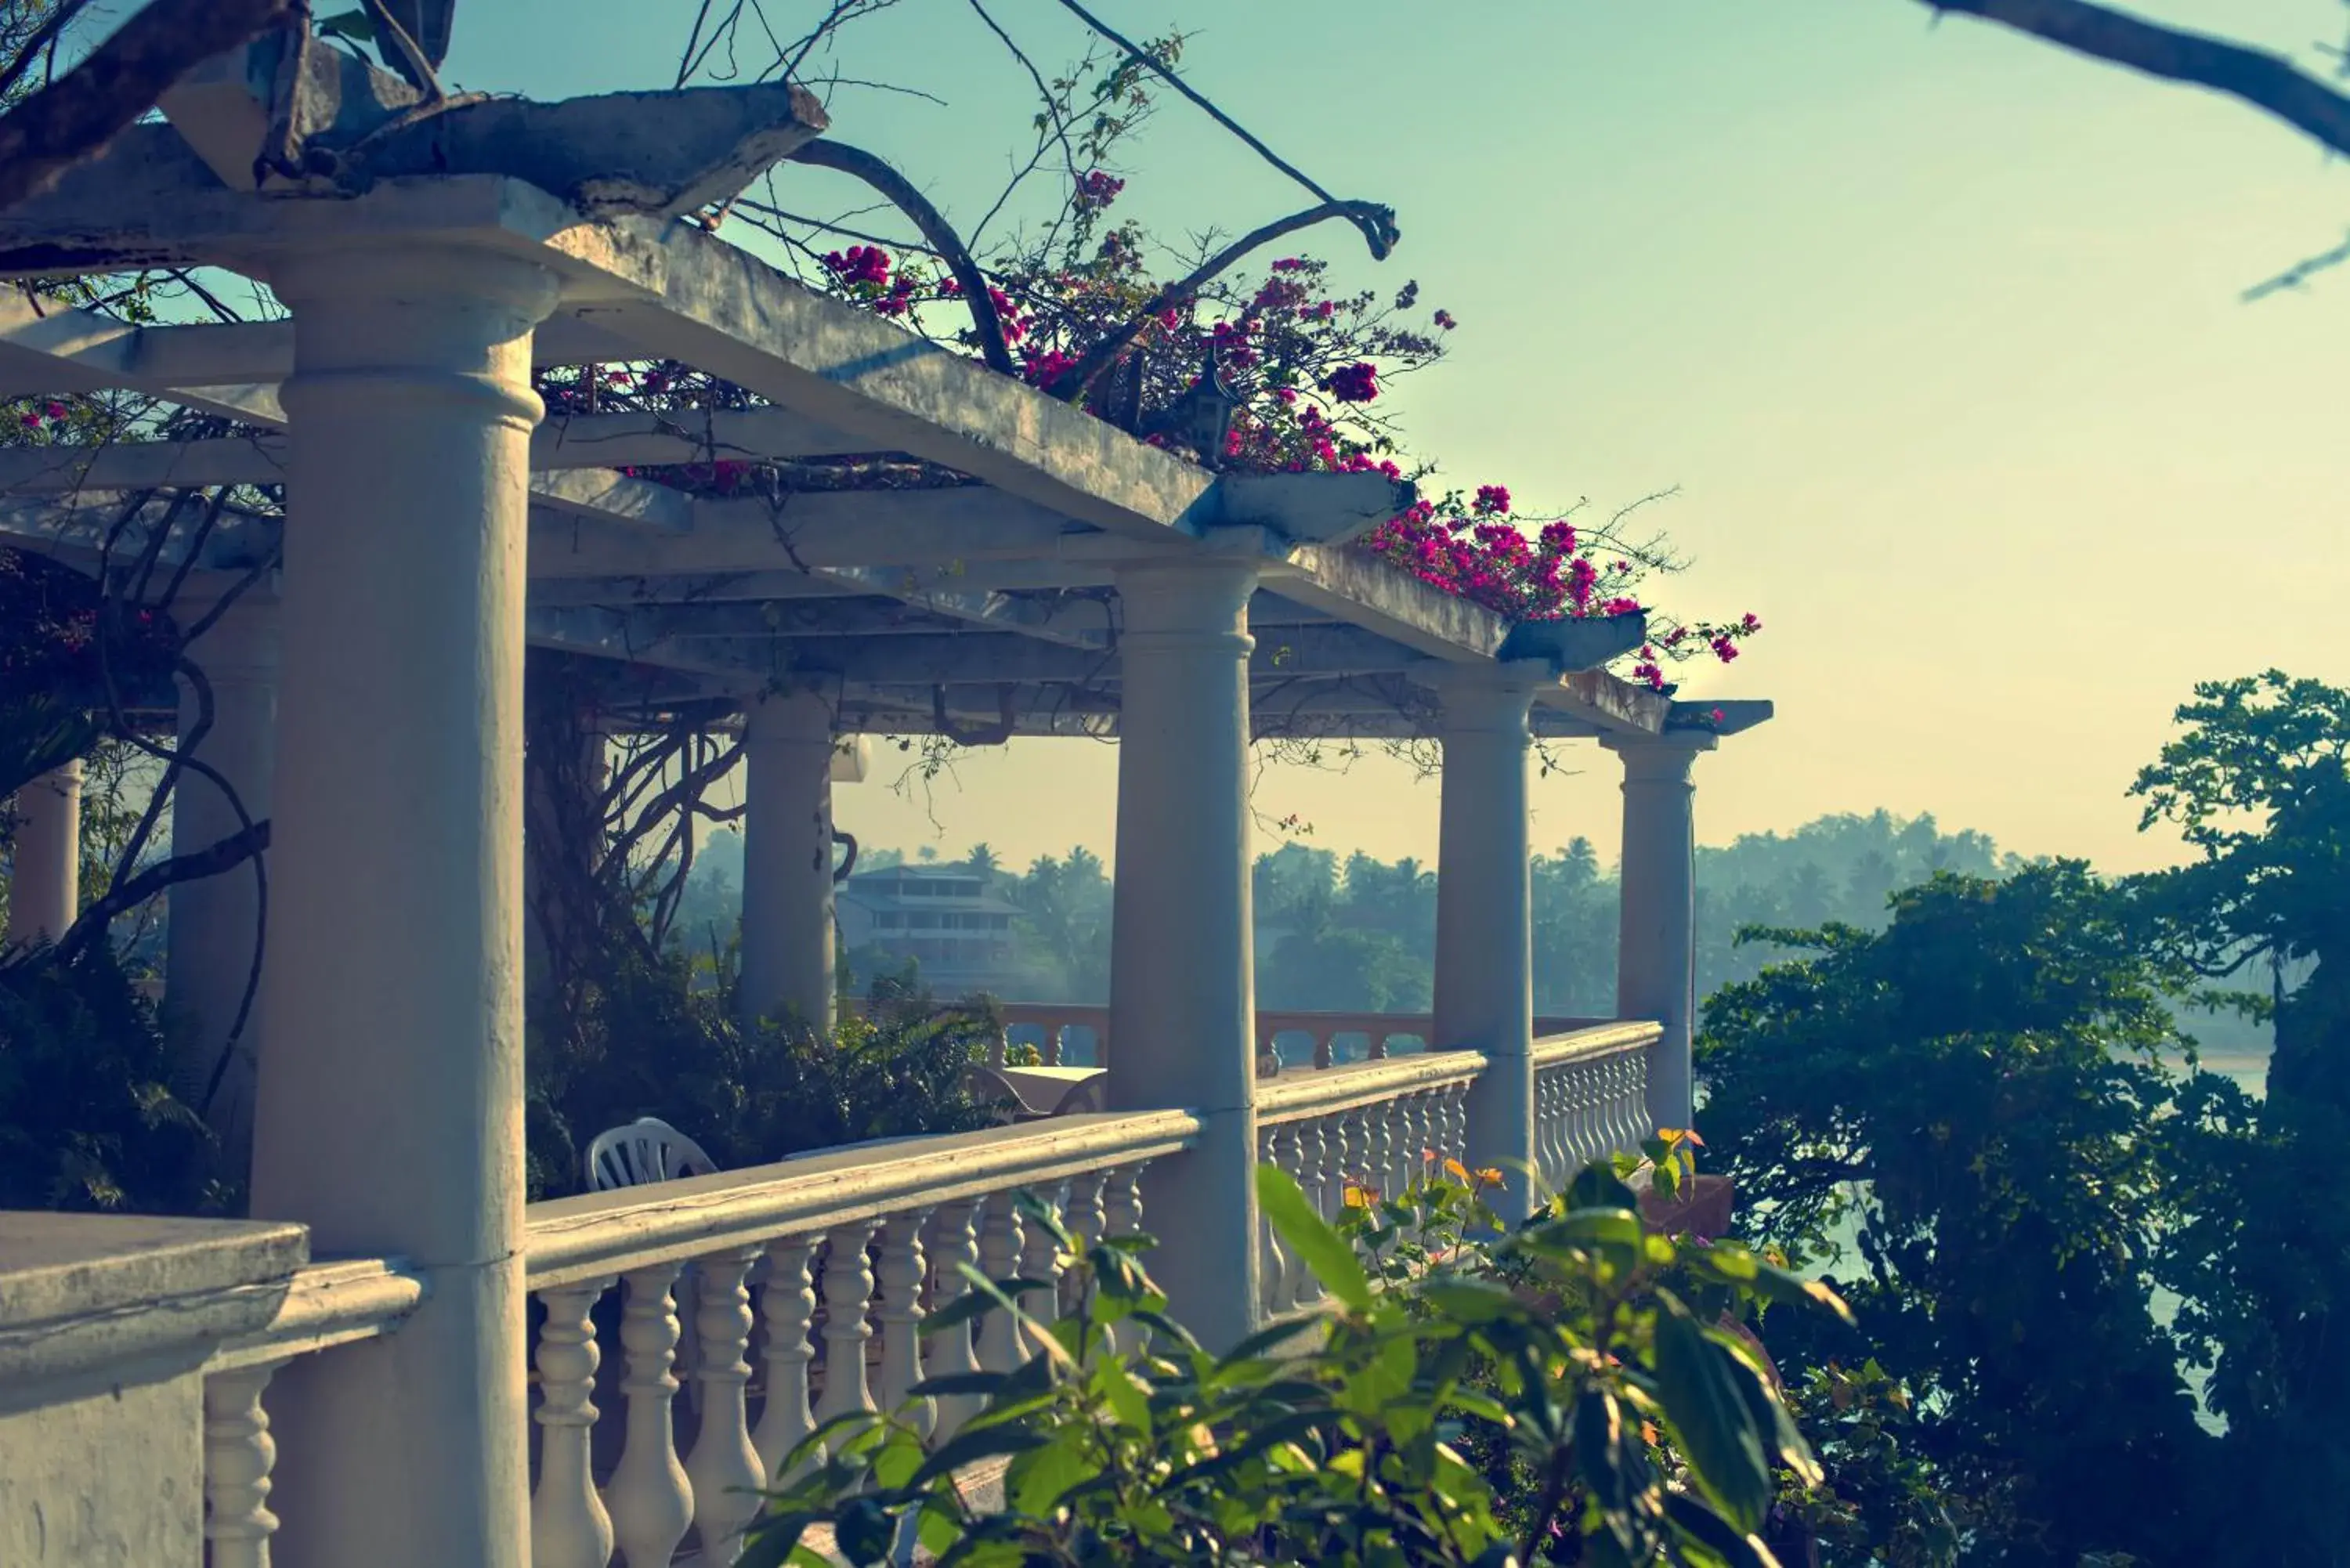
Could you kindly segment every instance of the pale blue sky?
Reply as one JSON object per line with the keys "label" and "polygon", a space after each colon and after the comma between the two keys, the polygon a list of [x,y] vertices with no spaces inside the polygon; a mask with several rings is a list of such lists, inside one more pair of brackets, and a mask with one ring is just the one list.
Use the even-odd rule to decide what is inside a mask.
{"label": "pale blue sky", "polygon": [[[1465,482],[1504,481],[1523,502],[1608,504],[1678,484],[1664,520],[1697,565],[1668,596],[1696,613],[1757,611],[1768,628],[1732,670],[1690,671],[1692,692],[1776,698],[1781,718],[1700,766],[1700,832],[1710,842],[1839,809],[1929,810],[2028,853],[2083,853],[2117,869],[2157,858],[2122,792],[2194,680],[2270,666],[2350,680],[2339,495],[2349,474],[2335,387],[2350,313],[2350,270],[2298,296],[2240,304],[2243,287],[2340,239],[2350,220],[2350,182],[2309,142],[2239,106],[2126,76],[1976,23],[1932,24],[1913,0],[1097,1],[1114,26],[1195,30],[1185,68],[1203,89],[1334,189],[1395,205],[1405,244],[1377,269],[1336,229],[1318,246],[1385,287],[1412,277],[1462,320],[1451,361],[1398,389],[1417,446]],[[842,88],[833,105],[838,136],[890,155],[967,223],[1026,130],[1026,85],[959,0],[908,0],[843,42],[841,74],[904,83],[948,102]],[[463,8],[452,74],[467,86],[550,95],[669,85],[691,4],[474,0]],[[1013,857],[1110,840],[1115,758],[1107,746],[1032,742],[972,760],[933,802],[948,854],[983,837]],[[1189,109],[1172,103],[1130,159],[1131,197],[1163,229],[1243,228],[1299,204],[1295,192]],[[1326,845],[1432,856],[1436,796],[1393,764],[1367,762],[1343,781],[1284,774],[1260,785],[1270,813],[1303,812]],[[2342,28],[2334,0],[2181,0],[2141,9],[2297,52]],[[1615,800],[1609,759],[1575,753],[1590,772],[1537,787],[1539,846],[1586,832],[1612,854]],[[919,808],[869,784],[843,794],[839,815],[870,842],[912,844],[933,831]],[[990,0],[1049,66],[1075,38],[1049,0]],[[769,0],[777,22],[814,11],[807,0]]]}

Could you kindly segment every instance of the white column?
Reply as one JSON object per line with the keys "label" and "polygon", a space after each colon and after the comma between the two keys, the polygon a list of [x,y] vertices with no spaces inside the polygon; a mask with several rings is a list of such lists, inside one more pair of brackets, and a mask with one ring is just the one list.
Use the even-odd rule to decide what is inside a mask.
{"label": "white column", "polygon": [[1527,808],[1528,708],[1536,688],[1550,677],[1547,665],[1518,663],[1460,668],[1442,681],[1442,771],[1432,1048],[1482,1050],[1489,1064],[1469,1091],[1467,1154],[1471,1168],[1499,1168],[1504,1181],[1493,1202],[1502,1220],[1514,1225],[1532,1214],[1535,1198],[1531,1168],[1534,1153],[1530,857]]}
{"label": "white column", "polygon": [[23,784],[13,799],[16,821],[11,848],[12,862],[5,944],[12,947],[40,940],[53,941],[62,937],[72,924],[78,909],[79,836],[84,764],[78,758]]}
{"label": "white column", "polygon": [[[200,1106],[218,1072],[206,1116],[234,1157],[249,1146],[258,1030],[258,998],[232,1046],[228,1035],[244,1003],[261,932],[262,894],[255,863],[248,861],[219,875],[177,884],[169,890],[170,919],[165,1003],[179,1055],[179,1078],[191,1104]],[[229,607],[187,650],[211,691],[212,724],[188,754],[224,780],[248,819],[257,824],[271,817],[277,671],[278,610],[273,592],[257,584]],[[243,824],[217,782],[193,768],[182,768],[172,795],[172,846],[178,855],[197,852],[242,832]],[[202,714],[196,689],[184,680],[180,688],[179,743],[187,747]],[[210,606],[197,601],[180,608],[183,625],[209,613]]]}
{"label": "white column", "polygon": [[1258,1314],[1254,1034],[1248,785],[1247,603],[1256,581],[1252,562],[1213,561],[1132,567],[1118,575],[1124,615],[1110,1014],[1109,1104],[1118,1109],[1183,1107],[1199,1111],[1206,1124],[1199,1147],[1181,1157],[1153,1162],[1144,1178],[1146,1208],[1160,1246],[1146,1263],[1170,1300],[1172,1314],[1213,1350],[1227,1347],[1252,1331]]}
{"label": "white column", "polygon": [[1659,738],[1609,737],[1602,743],[1621,756],[1625,771],[1620,919],[1617,1013],[1620,1018],[1657,1020],[1665,1027],[1649,1075],[1649,1117],[1656,1127],[1688,1127],[1692,1116],[1691,1045],[1696,1014],[1693,790],[1690,769],[1697,754],[1717,744],[1711,734],[1676,733]]}
{"label": "white column", "polygon": [[317,1253],[397,1254],[426,1276],[428,1296],[397,1334],[290,1366],[275,1405],[282,1441],[280,1563],[392,1568],[523,1568],[527,1560],[521,896],[522,687],[529,433],[543,410],[529,380],[531,334],[557,297],[553,277],[524,260],[390,242],[276,260],[269,277],[296,319],[295,372],[281,389],[291,431],[267,965],[252,1184],[254,1215],[307,1221]]}
{"label": "white column", "polygon": [[768,695],[745,712],[744,849],[739,1006],[745,1023],[760,1018],[797,1022],[827,1034],[834,1024],[836,971],[830,771],[835,742],[830,706],[816,693]]}

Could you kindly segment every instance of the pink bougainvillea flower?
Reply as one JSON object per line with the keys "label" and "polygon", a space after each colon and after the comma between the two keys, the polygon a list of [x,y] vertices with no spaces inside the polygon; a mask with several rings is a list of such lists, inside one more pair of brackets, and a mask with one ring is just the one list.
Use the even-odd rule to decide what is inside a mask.
{"label": "pink bougainvillea flower", "polygon": [[1339,401],[1350,403],[1367,403],[1376,400],[1379,391],[1377,382],[1377,368],[1369,362],[1359,361],[1332,371],[1327,382],[1328,389]]}
{"label": "pink bougainvillea flower", "polygon": [[1075,194],[1076,204],[1082,210],[1097,212],[1109,206],[1124,189],[1126,182],[1096,168],[1079,178]]}
{"label": "pink bougainvillea flower", "polygon": [[879,246],[852,245],[847,251],[827,253],[822,259],[827,266],[844,285],[886,286],[889,280],[891,256]]}

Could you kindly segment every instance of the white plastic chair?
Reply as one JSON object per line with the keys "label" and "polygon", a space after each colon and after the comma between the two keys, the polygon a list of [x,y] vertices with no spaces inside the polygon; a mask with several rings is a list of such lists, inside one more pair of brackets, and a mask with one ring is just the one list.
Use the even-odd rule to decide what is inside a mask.
{"label": "white plastic chair", "polygon": [[589,1145],[585,1157],[586,1177],[591,1190],[601,1191],[713,1173],[719,1168],[708,1154],[691,1139],[658,1118],[645,1117],[598,1135]]}
{"label": "white plastic chair", "polygon": [[[585,1157],[586,1177],[591,1190],[604,1191],[713,1173],[720,1168],[698,1144],[659,1118],[646,1117],[599,1134],[589,1145]],[[691,1263],[685,1266],[674,1287],[674,1304],[680,1322],[680,1338],[675,1351],[687,1408],[699,1408],[699,1385],[682,1373],[698,1360],[698,1344],[694,1323],[699,1284]]]}

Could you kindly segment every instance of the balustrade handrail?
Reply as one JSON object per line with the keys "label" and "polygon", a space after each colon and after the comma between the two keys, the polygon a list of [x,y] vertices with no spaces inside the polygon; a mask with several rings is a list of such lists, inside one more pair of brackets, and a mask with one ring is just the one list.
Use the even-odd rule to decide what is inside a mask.
{"label": "balustrade handrail", "polygon": [[399,1260],[377,1258],[311,1263],[297,1272],[289,1282],[240,1287],[244,1293],[280,1296],[274,1314],[264,1327],[224,1342],[204,1364],[208,1374],[278,1362],[392,1332],[430,1294],[427,1282]]}
{"label": "balustrade handrail", "polygon": [[1662,1038],[1662,1025],[1653,1021],[1624,1020],[1579,1027],[1568,1032],[1537,1038],[1531,1052],[1537,1071],[1568,1062],[1625,1051],[1639,1051],[1650,1047]]}
{"label": "balustrade handrail", "polygon": [[631,1189],[546,1200],[529,1206],[525,1255],[528,1289],[537,1291],[789,1235],[814,1233],[864,1220],[1153,1159],[1192,1147],[1203,1124],[1191,1110],[1076,1115],[970,1133],[910,1138],[876,1146],[818,1151],[784,1162]]}
{"label": "balustrade handrail", "polygon": [[1258,1080],[1256,1101],[1259,1125],[1278,1124],[1384,1102],[1420,1090],[1474,1079],[1484,1068],[1486,1058],[1480,1053],[1465,1051],[1433,1051]]}

